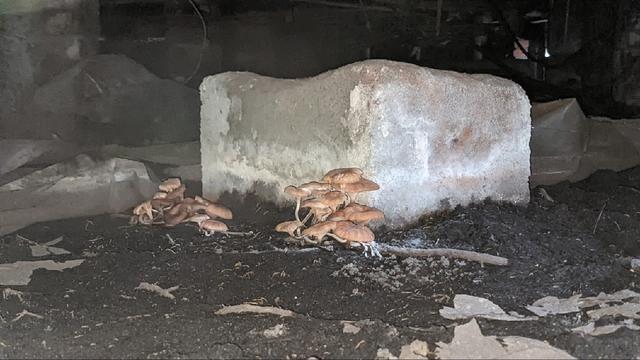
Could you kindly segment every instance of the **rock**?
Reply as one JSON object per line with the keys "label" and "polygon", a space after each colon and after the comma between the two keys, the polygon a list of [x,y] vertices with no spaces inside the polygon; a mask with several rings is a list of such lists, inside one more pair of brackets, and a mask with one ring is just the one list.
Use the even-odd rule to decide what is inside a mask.
{"label": "rock", "polygon": [[255,192],[265,199],[282,203],[290,201],[281,190],[286,186],[320,178],[326,171],[339,167],[361,167],[368,177],[380,184],[381,190],[358,198],[386,212],[387,226],[400,226],[417,220],[421,215],[459,204],[463,205],[488,198],[524,204],[529,198],[528,181],[529,173],[530,105],[524,91],[511,81],[487,75],[470,75],[430,69],[392,61],[370,60],[345,66],[309,79],[279,80],[243,72],[229,72],[206,78],[201,85],[201,133],[204,195],[214,198],[226,191]]}

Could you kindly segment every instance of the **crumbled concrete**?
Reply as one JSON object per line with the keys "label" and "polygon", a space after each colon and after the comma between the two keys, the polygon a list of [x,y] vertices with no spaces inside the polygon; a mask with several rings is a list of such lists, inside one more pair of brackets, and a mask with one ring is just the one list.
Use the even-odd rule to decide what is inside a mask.
{"label": "crumbled concrete", "polygon": [[372,60],[352,64],[310,79],[288,80],[271,79],[250,73],[234,72],[220,74],[206,78],[201,85],[201,133],[204,195],[214,198],[226,191],[255,192],[261,197],[283,203],[288,200],[282,191],[285,186],[320,178],[324,172],[332,168],[353,166],[362,167],[367,176],[381,185],[381,190],[358,199],[384,210],[389,226],[400,226],[416,220],[425,213],[486,198],[521,203],[528,201],[530,119],[529,102],[523,90],[513,82],[488,75],[469,75],[430,69],[392,61]]}

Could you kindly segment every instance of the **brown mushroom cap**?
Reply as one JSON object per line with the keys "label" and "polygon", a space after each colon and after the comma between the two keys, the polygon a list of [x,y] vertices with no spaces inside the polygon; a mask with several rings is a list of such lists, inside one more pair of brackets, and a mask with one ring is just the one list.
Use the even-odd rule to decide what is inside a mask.
{"label": "brown mushroom cap", "polygon": [[186,221],[191,222],[197,223],[199,225],[204,221],[208,220],[211,218],[206,214],[196,214],[186,219]]}
{"label": "brown mushroom cap", "polygon": [[151,204],[154,209],[164,209],[168,207],[173,206],[175,202],[171,200],[165,199],[153,199],[152,201],[151,199]]}
{"label": "brown mushroom cap", "polygon": [[330,171],[325,174],[322,179],[323,182],[331,184],[350,183],[359,181],[361,179],[363,172],[360,168],[338,168]]}
{"label": "brown mushroom cap", "polygon": [[350,183],[342,183],[336,184],[336,188],[337,188],[341,191],[351,194],[379,190],[379,185],[373,181],[363,178],[356,182]]}
{"label": "brown mushroom cap", "polygon": [[167,195],[167,193],[166,192],[158,191],[153,195],[152,199],[165,199]]}
{"label": "brown mushroom cap", "polygon": [[283,190],[288,194],[295,198],[302,198],[310,195],[310,191],[302,189],[298,187],[291,185],[288,186]]}
{"label": "brown mushroom cap", "polygon": [[216,217],[228,220],[232,219],[233,217],[231,210],[223,206],[216,204],[212,203],[208,205],[207,205],[205,209],[206,214],[213,218]]}
{"label": "brown mushroom cap", "polygon": [[170,200],[175,200],[182,201],[184,198],[184,194],[187,188],[183,185],[179,185],[178,187],[168,193],[165,199]]}
{"label": "brown mushroom cap", "polygon": [[346,219],[355,223],[360,224],[367,224],[372,221],[383,220],[384,218],[384,214],[382,211],[375,209],[372,210],[359,212],[355,211],[347,215]]}
{"label": "brown mushroom cap", "polygon": [[171,178],[164,180],[159,186],[159,190],[168,193],[176,189],[182,185],[181,180],[178,178]]}
{"label": "brown mushroom cap", "polygon": [[323,203],[334,211],[338,209],[342,205],[347,202],[348,198],[347,195],[342,192],[338,191],[330,191],[323,195],[318,199],[323,202]]}
{"label": "brown mushroom cap", "polygon": [[204,221],[200,224],[200,229],[207,232],[225,232],[229,230],[226,224],[216,220],[209,219]]}
{"label": "brown mushroom cap", "polygon": [[370,229],[365,226],[361,225],[357,225],[349,221],[341,221],[336,223],[336,227],[333,233],[344,240],[352,242],[366,243],[374,241],[375,237],[374,233]]}
{"label": "brown mushroom cap", "polygon": [[141,217],[144,215],[148,217],[149,219],[153,219],[153,215],[152,211],[153,207],[151,201],[146,201],[136,206],[133,210],[133,214],[138,216]]}
{"label": "brown mushroom cap", "polygon": [[332,213],[327,219],[329,221],[342,221],[347,220],[345,210],[343,209],[344,210],[339,210]]}
{"label": "brown mushroom cap", "polygon": [[330,209],[330,207],[324,202],[320,199],[309,199],[302,202],[300,207],[303,208],[310,208],[314,210],[319,209]]}
{"label": "brown mushroom cap", "polygon": [[309,193],[309,195],[315,195],[315,196],[324,194],[334,189],[333,188],[330,184],[320,182],[312,181],[311,182],[305,183],[299,186],[298,188]]}
{"label": "brown mushroom cap", "polygon": [[208,205],[213,203],[213,201],[207,199],[197,195],[194,198],[195,202],[200,203],[198,204]]}
{"label": "brown mushroom cap", "polygon": [[314,225],[304,230],[302,234],[315,239],[320,240],[328,233],[334,230],[336,226],[336,222],[332,221],[326,221]]}
{"label": "brown mushroom cap", "polygon": [[169,213],[164,214],[164,221],[166,226],[170,226],[171,227],[176,225],[186,220],[189,215],[187,211],[187,210],[182,207],[178,207],[179,211],[175,214],[167,214]]}
{"label": "brown mushroom cap", "polygon": [[287,221],[277,224],[275,228],[275,231],[288,233],[290,236],[295,237],[295,231],[303,225],[302,223],[296,220],[292,220],[294,221]]}

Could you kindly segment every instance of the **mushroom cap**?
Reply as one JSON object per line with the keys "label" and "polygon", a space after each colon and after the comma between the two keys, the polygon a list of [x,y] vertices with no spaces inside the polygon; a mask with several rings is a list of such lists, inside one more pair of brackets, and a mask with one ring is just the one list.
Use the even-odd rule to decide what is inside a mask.
{"label": "mushroom cap", "polygon": [[345,209],[341,210],[338,210],[332,213],[327,219],[329,221],[342,221],[347,220],[346,215]]}
{"label": "mushroom cap", "polygon": [[165,199],[167,195],[167,193],[166,192],[158,191],[153,195],[152,199]]}
{"label": "mushroom cap", "polygon": [[295,198],[301,198],[311,195],[310,191],[302,189],[298,187],[291,185],[288,186],[283,190],[288,194]]}
{"label": "mushroom cap", "polygon": [[336,188],[344,192],[349,193],[356,193],[372,191],[379,190],[380,186],[376,183],[370,180],[364,178],[352,183],[342,183],[336,184]]}
{"label": "mushroom cap", "polygon": [[348,198],[347,195],[342,192],[338,191],[330,191],[323,195],[319,198],[325,205],[335,211],[339,206],[347,202]]}
{"label": "mushroom cap", "polygon": [[216,217],[228,220],[232,219],[233,217],[231,210],[223,206],[216,204],[212,203],[208,205],[207,205],[205,209],[206,214],[213,218]]}
{"label": "mushroom cap", "polygon": [[201,204],[208,205],[213,203],[214,202],[203,197],[196,195],[194,198],[195,202]]}
{"label": "mushroom cap", "polygon": [[329,207],[325,202],[320,199],[309,199],[304,201],[303,201],[300,207],[302,208],[321,209],[328,209]]}
{"label": "mushroom cap", "polygon": [[182,185],[181,180],[178,178],[171,178],[164,180],[159,186],[159,190],[168,193],[176,189],[180,186]]}
{"label": "mushroom cap", "polygon": [[344,240],[353,242],[366,243],[374,241],[375,237],[374,233],[367,227],[362,225],[357,225],[349,221],[341,221],[336,223],[336,227],[333,233]]}
{"label": "mushroom cap", "polygon": [[189,215],[187,210],[180,206],[178,209],[179,211],[175,214],[170,214],[168,213],[164,214],[164,221],[166,226],[174,226],[186,220]]}
{"label": "mushroom cap", "polygon": [[359,181],[361,179],[363,172],[360,168],[338,168],[329,171],[323,176],[322,181],[331,184],[350,183]]}
{"label": "mushroom cap", "polygon": [[211,232],[225,232],[229,230],[226,224],[223,223],[219,221],[211,219],[203,221],[200,225],[200,229],[204,231]]}
{"label": "mushroom cap", "polygon": [[295,231],[303,225],[302,223],[296,220],[291,220],[293,221],[287,221],[277,224],[275,228],[275,231],[288,233],[290,236],[295,237]]}
{"label": "mushroom cap", "polygon": [[304,230],[301,234],[320,240],[328,233],[334,230],[336,226],[336,222],[332,221],[327,221],[318,223]]}
{"label": "mushroom cap", "polygon": [[306,191],[311,195],[321,195],[333,190],[333,188],[330,184],[319,182],[313,181],[302,184],[297,188],[304,191]]}
{"label": "mushroom cap", "polygon": [[183,199],[181,203],[185,204],[189,204],[190,205],[195,204],[197,203],[194,198],[187,197]]}
{"label": "mushroom cap", "polygon": [[152,203],[150,200],[142,203],[137,206],[133,209],[133,214],[139,216],[137,217],[141,217],[145,214],[149,219],[153,219],[153,215],[152,210],[153,208]]}
{"label": "mushroom cap", "polygon": [[178,187],[168,193],[165,199],[170,200],[175,200],[182,201],[184,198],[184,194],[186,190],[186,189],[185,185],[179,185]]}
{"label": "mushroom cap", "polygon": [[204,221],[208,220],[211,218],[206,214],[195,214],[197,215],[192,215],[192,216],[186,219],[186,221],[191,222],[197,223],[199,225]]}
{"label": "mushroom cap", "polygon": [[360,224],[367,224],[372,221],[383,220],[384,218],[384,213],[376,208],[372,210],[359,212],[355,211],[347,215],[346,219],[355,223]]}
{"label": "mushroom cap", "polygon": [[167,199],[153,199],[152,201],[151,199],[151,204],[154,209],[163,209],[174,205],[175,202],[171,200]]}

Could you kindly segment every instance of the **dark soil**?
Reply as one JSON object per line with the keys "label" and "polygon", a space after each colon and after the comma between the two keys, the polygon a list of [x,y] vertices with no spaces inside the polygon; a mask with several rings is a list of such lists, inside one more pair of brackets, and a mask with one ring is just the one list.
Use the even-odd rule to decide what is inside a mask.
{"label": "dark soil", "polygon": [[[639,292],[640,276],[629,269],[628,258],[640,255],[640,167],[623,173],[601,172],[578,184],[562,184],[544,188],[553,201],[543,198],[539,188],[532,190],[531,202],[526,208],[487,202],[428,218],[418,225],[402,231],[378,230],[378,242],[414,247],[448,247],[485,252],[510,258],[511,266],[497,267],[450,259],[371,259],[349,250],[302,249],[286,243],[281,235],[271,230],[276,223],[292,215],[248,198],[240,203],[230,196],[222,200],[238,216],[228,224],[233,231],[254,231],[251,235],[230,237],[218,234],[206,239],[190,224],[170,229],[129,225],[127,219],[109,215],[37,224],[16,233],[34,241],[45,242],[64,235],[60,246],[73,254],[55,257],[56,260],[86,258],[81,266],[61,272],[36,270],[29,285],[11,287],[24,293],[24,303],[12,296],[0,303],[0,358],[235,358],[242,357],[291,358],[374,358],[379,348],[387,348],[397,356],[400,346],[417,339],[426,341],[432,351],[438,341],[450,342],[456,323],[440,317],[437,310],[450,305],[455,293],[486,297],[506,310],[530,315],[524,307],[547,294],[564,298],[576,293],[591,295],[628,288]],[[478,321],[485,335],[516,335],[542,339],[580,358],[631,358],[639,355],[640,333],[625,329],[600,337],[585,337],[572,333],[570,329],[588,323],[584,313],[551,316],[528,322]],[[248,302],[283,307],[301,315],[294,318],[248,315],[214,315],[222,306]],[[1,238],[0,263],[32,259],[28,247],[12,234]],[[156,283],[165,289],[179,284],[175,301],[135,289],[141,282]],[[344,334],[342,320],[357,321],[362,330],[356,334]],[[275,338],[264,331],[282,323],[285,331]],[[23,308],[44,318],[27,317],[11,322]]]}

